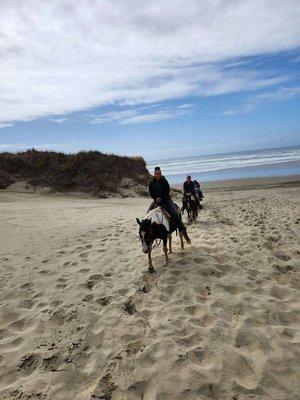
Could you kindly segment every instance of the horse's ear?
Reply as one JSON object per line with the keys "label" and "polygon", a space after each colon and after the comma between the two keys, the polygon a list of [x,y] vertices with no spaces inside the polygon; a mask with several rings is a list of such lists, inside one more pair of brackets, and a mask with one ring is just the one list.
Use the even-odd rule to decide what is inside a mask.
{"label": "horse's ear", "polygon": [[137,218],[136,217],[136,222],[140,225],[141,225],[141,221]]}

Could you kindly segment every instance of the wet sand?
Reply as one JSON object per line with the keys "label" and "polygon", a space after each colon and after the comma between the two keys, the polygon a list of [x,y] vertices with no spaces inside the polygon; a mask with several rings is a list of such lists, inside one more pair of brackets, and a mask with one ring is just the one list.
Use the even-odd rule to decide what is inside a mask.
{"label": "wet sand", "polygon": [[299,345],[300,187],[294,183],[275,181],[255,182],[255,189],[245,180],[238,188],[225,182],[211,190],[203,184],[205,195],[204,208],[195,225],[188,227],[193,244],[181,251],[178,237],[174,236],[170,266],[165,266],[162,248],[153,250],[153,264],[157,271],[151,275],[147,273],[147,257],[141,251],[135,219],[144,215],[150,199],[109,199],[105,200],[44,195],[18,190],[0,190],[0,399],[87,400],[91,399],[136,400],[194,400],[199,399],[246,400],[250,399],[297,400],[299,395]]}

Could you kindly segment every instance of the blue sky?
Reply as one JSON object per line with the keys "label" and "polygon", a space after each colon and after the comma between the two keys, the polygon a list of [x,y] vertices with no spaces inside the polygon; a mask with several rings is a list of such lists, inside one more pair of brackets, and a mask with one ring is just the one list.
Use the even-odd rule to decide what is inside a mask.
{"label": "blue sky", "polygon": [[273,147],[300,145],[300,1],[210,1],[197,2],[193,1],[137,2],[135,9],[128,1],[94,2],[54,1],[41,7],[37,1],[5,2],[0,18],[0,109],[0,151],[17,151],[32,147],[70,152],[93,149],[121,154],[142,154],[147,160],[155,159]]}

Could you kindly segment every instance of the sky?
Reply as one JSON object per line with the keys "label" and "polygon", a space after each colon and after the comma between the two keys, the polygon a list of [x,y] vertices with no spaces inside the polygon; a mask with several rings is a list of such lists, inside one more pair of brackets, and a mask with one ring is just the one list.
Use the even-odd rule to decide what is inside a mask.
{"label": "sky", "polygon": [[96,149],[104,152],[131,155],[142,155],[148,160],[296,145],[300,145],[300,0],[140,0],[50,0],[46,2],[34,0],[0,0],[0,151],[21,151],[31,148],[69,152]]}

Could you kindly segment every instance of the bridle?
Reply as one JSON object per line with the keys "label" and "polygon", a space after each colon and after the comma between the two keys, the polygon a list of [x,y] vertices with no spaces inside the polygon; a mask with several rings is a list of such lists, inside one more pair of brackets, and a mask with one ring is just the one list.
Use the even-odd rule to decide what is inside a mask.
{"label": "bridle", "polygon": [[[153,238],[152,227],[150,226],[149,230],[151,237],[146,239],[142,236],[141,231],[139,234],[139,239],[142,243],[142,244],[144,243],[148,249],[152,249],[160,245],[161,241],[161,239],[157,239]],[[155,242],[154,246],[152,246],[153,242]]]}
{"label": "bridle", "polygon": [[[148,249],[153,246],[152,245],[152,244],[154,240],[152,233],[152,229],[150,226],[149,230],[151,237],[151,238],[144,239],[146,238],[142,236],[141,230],[139,234],[139,240],[143,243],[141,244],[145,244]],[[143,231],[144,233],[146,232],[144,231]]]}

